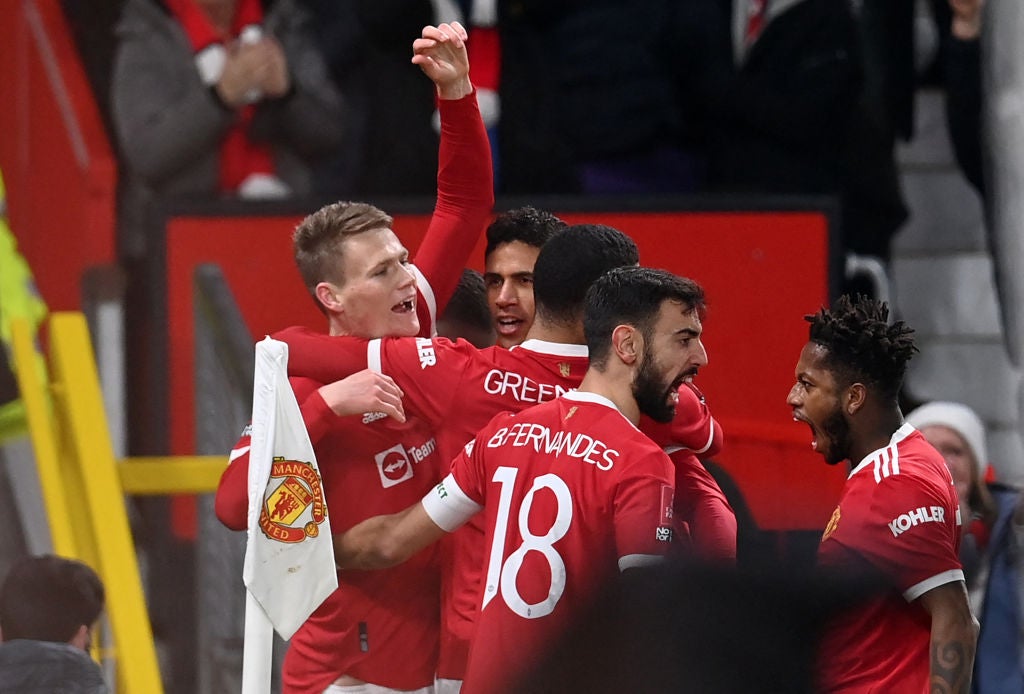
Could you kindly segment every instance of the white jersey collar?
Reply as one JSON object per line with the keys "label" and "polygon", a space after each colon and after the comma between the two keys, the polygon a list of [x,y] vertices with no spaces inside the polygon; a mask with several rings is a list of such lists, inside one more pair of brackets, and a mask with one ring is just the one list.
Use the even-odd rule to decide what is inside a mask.
{"label": "white jersey collar", "polygon": [[565,393],[562,397],[571,400],[581,402],[585,402],[603,405],[619,411],[619,409],[614,402],[602,395],[588,391],[573,390]]}
{"label": "white jersey collar", "polygon": [[908,422],[904,422],[893,434],[888,444],[883,447],[873,451],[863,458],[857,466],[853,468],[847,478],[849,478],[858,472],[870,462],[872,462],[879,453],[886,448],[894,446],[912,434],[916,429]]}
{"label": "white jersey collar", "polygon": [[512,350],[521,348],[538,353],[556,356],[587,358],[589,354],[587,345],[582,345],[551,342],[534,339],[529,339],[520,344],[511,348]]}

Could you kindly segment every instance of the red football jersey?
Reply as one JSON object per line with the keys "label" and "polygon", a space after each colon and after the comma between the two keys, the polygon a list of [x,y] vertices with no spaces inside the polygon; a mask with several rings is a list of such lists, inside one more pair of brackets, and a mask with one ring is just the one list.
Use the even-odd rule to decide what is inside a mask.
{"label": "red football jersey", "polygon": [[[342,673],[385,687],[406,690],[429,686],[433,681],[439,649],[439,550],[428,549],[401,566],[374,572],[347,571],[339,574],[339,589],[330,595],[292,637],[284,665],[283,680],[285,694],[319,694]],[[319,463],[333,529],[341,531],[370,516],[396,512],[417,501],[435,483],[442,469],[433,430],[410,417],[404,424],[376,413],[344,418],[336,417],[316,391],[321,382],[292,378],[292,384]],[[458,283],[464,265],[490,215],[493,199],[488,141],[474,96],[462,99],[438,101],[443,126],[440,140],[437,203],[426,234],[415,256],[418,297],[417,305],[421,334],[434,334],[437,312],[446,305]],[[247,517],[248,433],[235,446],[216,494],[216,514],[228,527],[245,530]]]}
{"label": "red football jersey", "polygon": [[[369,367],[392,377],[403,390],[405,411],[434,425],[442,458],[450,461],[497,412],[518,410],[556,398],[579,385],[589,365],[586,346],[529,340],[511,349],[493,347],[481,350],[462,340],[452,342],[444,338],[388,338],[370,341],[344,337],[329,337],[301,328],[291,328],[274,335],[289,344],[289,372],[329,382]],[[481,519],[474,519],[443,542],[442,642],[438,676],[444,679],[461,679],[480,596],[482,531]],[[689,449],[707,451],[721,444],[721,432],[698,393],[686,385],[681,390],[674,424],[659,427],[656,439],[671,440]],[[651,422],[643,421],[644,432]]]}
{"label": "red football jersey", "polygon": [[882,577],[892,588],[887,592],[837,618],[830,625],[820,652],[821,681],[825,692],[929,692],[930,622],[926,611],[914,601],[929,590],[964,577],[958,555],[961,535],[958,498],[949,472],[940,454],[908,423],[894,433],[889,445],[868,455],[852,471],[819,546],[818,559],[822,568]]}
{"label": "red football jersey", "polygon": [[494,418],[453,462],[450,476],[422,501],[427,512],[440,527],[451,531],[483,508],[485,560],[484,590],[463,691],[498,691],[535,664],[540,650],[584,612],[603,583],[621,570],[657,561],[667,553],[672,539],[672,464],[665,453],[621,414],[611,401],[594,393],[576,392],[516,414],[506,412]]}
{"label": "red football jersey", "polygon": [[718,484],[694,453],[687,449],[678,448],[669,454],[675,468],[675,519],[677,531],[676,550],[685,555],[691,555],[704,561],[735,566],[737,551],[737,521],[733,510]]}
{"label": "red football jersey", "polygon": [[[342,673],[386,687],[405,690],[429,686],[433,681],[439,650],[440,550],[432,546],[400,566],[372,572],[339,571],[339,586],[307,620],[291,638],[282,674],[284,690],[290,694],[319,694]],[[371,516],[397,512],[415,503],[435,485],[442,468],[433,431],[423,423],[411,418],[404,423],[373,413],[341,418],[334,414],[317,391],[319,384],[307,379],[290,379],[316,454],[333,531],[340,532]],[[216,506],[219,519],[234,530],[246,528],[249,436],[247,431],[232,453],[235,459],[225,472],[217,489]]]}

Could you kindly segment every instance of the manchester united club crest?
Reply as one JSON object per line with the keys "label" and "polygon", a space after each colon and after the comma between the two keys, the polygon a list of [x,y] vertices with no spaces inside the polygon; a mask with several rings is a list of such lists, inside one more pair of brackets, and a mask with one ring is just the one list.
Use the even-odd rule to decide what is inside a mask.
{"label": "manchester united club crest", "polygon": [[837,528],[841,517],[840,509],[837,505],[822,535],[821,542],[826,541],[834,532]]}
{"label": "manchester united club crest", "polygon": [[567,362],[559,362],[558,364],[559,372],[563,378],[569,378],[571,371],[571,365]]}
{"label": "manchester united club crest", "polygon": [[319,533],[319,525],[327,518],[327,513],[320,476],[310,463],[288,460],[281,457],[274,457],[259,520],[260,529],[269,539],[286,543],[298,543],[309,537],[316,537]]}

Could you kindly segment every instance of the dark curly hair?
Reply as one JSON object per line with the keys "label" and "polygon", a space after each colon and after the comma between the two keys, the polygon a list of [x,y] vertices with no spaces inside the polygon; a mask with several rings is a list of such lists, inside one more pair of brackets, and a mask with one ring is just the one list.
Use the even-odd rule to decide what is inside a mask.
{"label": "dark curly hair", "polygon": [[531,206],[523,206],[498,215],[486,230],[486,239],[485,258],[491,254],[496,248],[505,244],[517,241],[539,249],[556,233],[567,226],[565,222],[548,212],[537,209]]}
{"label": "dark curly hair", "polygon": [[843,388],[857,381],[863,383],[884,398],[896,401],[909,361],[918,350],[914,344],[913,331],[904,321],[888,322],[889,310],[887,303],[859,295],[853,297],[842,295],[831,310],[823,308],[817,313],[806,315],[804,319],[810,323],[809,340],[827,349],[825,364]]}

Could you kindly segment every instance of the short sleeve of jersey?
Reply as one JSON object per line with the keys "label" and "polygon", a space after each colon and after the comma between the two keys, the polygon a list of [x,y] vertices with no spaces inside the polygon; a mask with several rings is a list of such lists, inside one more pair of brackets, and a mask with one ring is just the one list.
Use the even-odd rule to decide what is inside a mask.
{"label": "short sleeve of jersey", "polygon": [[955,520],[955,510],[937,489],[912,476],[902,474],[886,478],[871,487],[870,499],[840,506],[841,515],[832,538],[858,553],[892,580],[908,600],[913,600],[934,587],[963,578],[956,540],[959,529]]}
{"label": "short sleeve of jersey", "polygon": [[456,413],[452,409],[458,405],[454,401],[458,387],[471,365],[479,356],[479,351],[471,344],[461,339],[453,342],[445,338],[420,338],[386,338],[369,341],[367,348],[367,364],[371,369],[392,377],[405,393],[404,406],[435,427],[445,425],[445,420]]}
{"label": "short sleeve of jersey", "polygon": [[672,466],[669,457],[660,451],[651,451],[635,462],[629,473],[622,478],[616,488],[614,500],[614,518],[615,538],[620,570],[644,565],[658,560],[670,551],[672,539],[672,521],[674,490]]}

